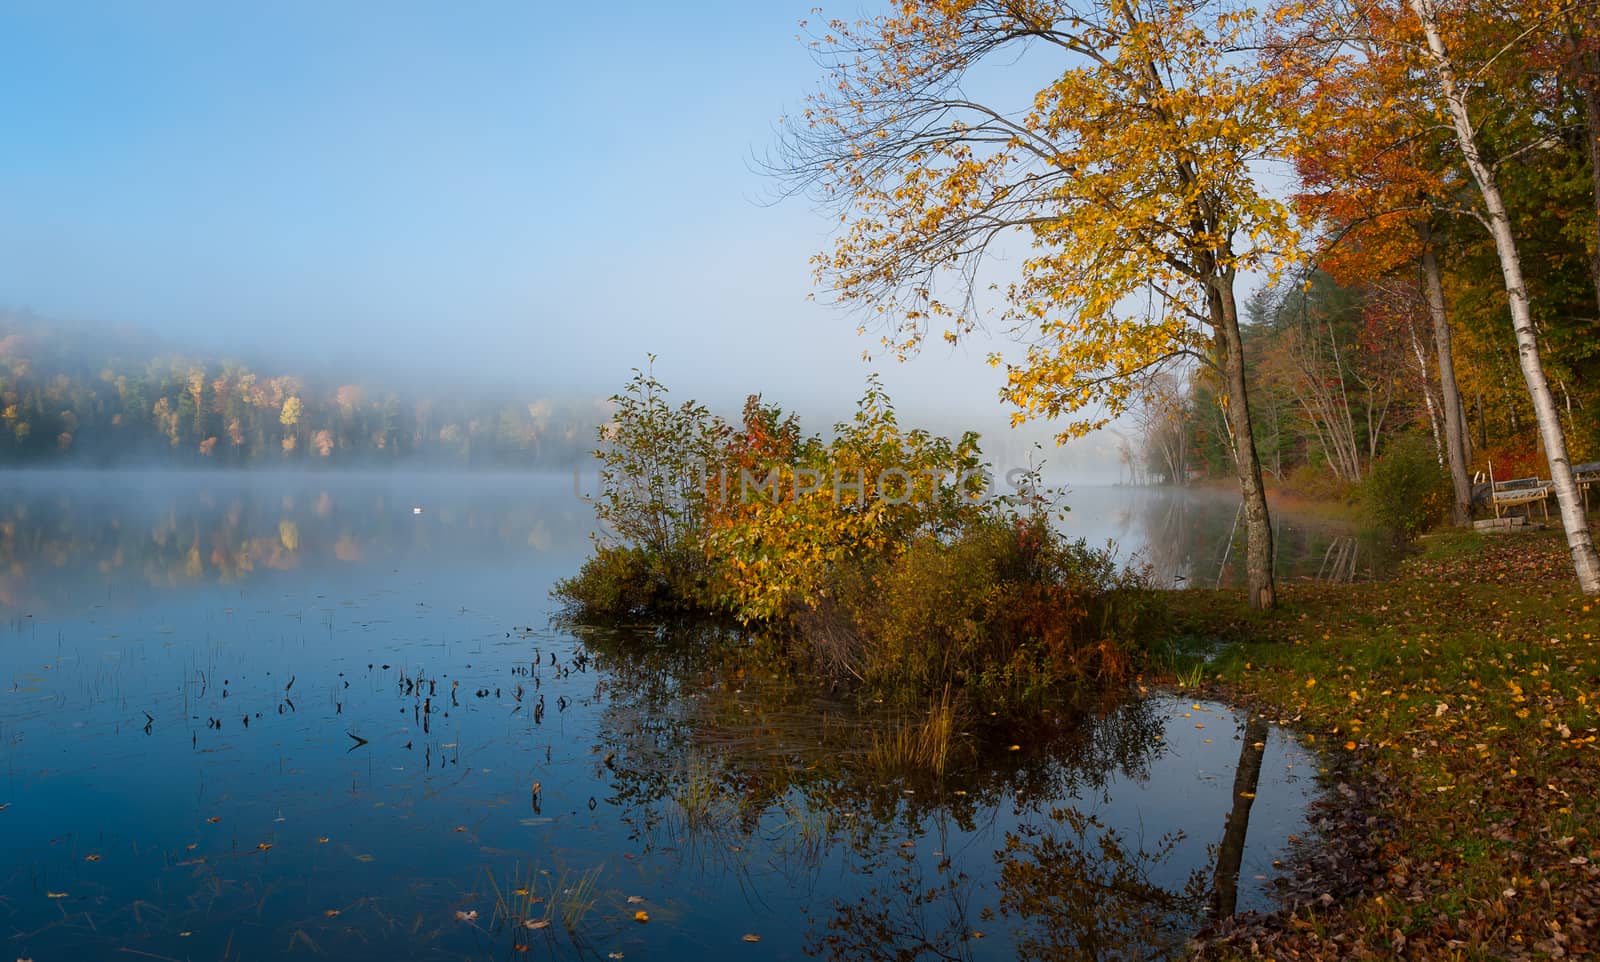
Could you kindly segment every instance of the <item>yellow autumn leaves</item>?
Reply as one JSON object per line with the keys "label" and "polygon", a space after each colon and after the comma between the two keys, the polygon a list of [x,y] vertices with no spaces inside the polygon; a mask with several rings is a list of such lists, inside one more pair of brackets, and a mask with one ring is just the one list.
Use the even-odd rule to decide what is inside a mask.
{"label": "yellow autumn leaves", "polygon": [[[1292,126],[1253,60],[1237,56],[1259,26],[1253,12],[1198,3],[1087,6],[1069,11],[1054,4],[992,5],[909,0],[884,17],[834,27],[817,52],[830,68],[830,81],[808,106],[809,127],[790,143],[790,174],[842,208],[845,226],[832,251],[814,261],[819,275],[842,301],[873,307],[886,349],[903,357],[933,333],[955,342],[973,331],[985,304],[982,264],[989,251],[1016,247],[1025,254],[1014,279],[992,289],[1004,298],[995,308],[1027,346],[1024,358],[1007,365],[1006,395],[1022,416],[1066,417],[1065,437],[1090,431],[1128,409],[1135,380],[1151,366],[1181,355],[1207,356],[1212,329],[1233,322],[1217,292],[1243,271],[1280,272],[1295,261],[1299,238],[1290,208],[1258,189],[1252,165],[1279,152]],[[958,86],[993,54],[1031,44],[1049,45],[1067,67],[1025,101],[981,103]]]}

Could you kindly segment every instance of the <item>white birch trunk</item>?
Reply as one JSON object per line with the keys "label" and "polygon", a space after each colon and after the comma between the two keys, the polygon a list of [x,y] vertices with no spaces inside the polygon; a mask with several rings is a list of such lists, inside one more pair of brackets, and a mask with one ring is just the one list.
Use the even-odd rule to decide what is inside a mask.
{"label": "white birch trunk", "polygon": [[1458,86],[1439,28],[1436,0],[1408,0],[1422,26],[1441,89],[1466,164],[1482,196],[1500,262],[1511,311],[1521,367],[1535,411],[1539,431],[1544,444],[1565,533],[1581,589],[1588,594],[1600,593],[1600,564],[1567,451],[1563,427],[1542,365],[1519,255],[1506,209],[1493,173],[1479,153],[1464,94]]}

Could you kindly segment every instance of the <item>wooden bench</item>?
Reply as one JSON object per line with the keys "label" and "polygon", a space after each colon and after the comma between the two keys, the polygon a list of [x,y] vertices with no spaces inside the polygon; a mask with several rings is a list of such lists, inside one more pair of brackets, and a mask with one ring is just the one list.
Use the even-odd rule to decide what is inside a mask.
{"label": "wooden bench", "polygon": [[1590,487],[1600,483],[1600,461],[1572,465],[1573,471],[1582,493],[1586,514],[1588,510],[1588,497]]}
{"label": "wooden bench", "polygon": [[1496,518],[1502,517],[1502,510],[1520,505],[1540,503],[1544,518],[1548,519],[1548,498],[1553,486],[1550,482],[1536,477],[1492,482],[1490,496]]}

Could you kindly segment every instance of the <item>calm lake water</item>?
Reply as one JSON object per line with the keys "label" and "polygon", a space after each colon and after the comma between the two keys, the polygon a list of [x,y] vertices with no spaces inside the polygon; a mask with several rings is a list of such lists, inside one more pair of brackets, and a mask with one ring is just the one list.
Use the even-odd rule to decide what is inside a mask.
{"label": "calm lake water", "polygon": [[[1215,587],[1244,584],[1245,529],[1237,493],[1221,489],[1176,490],[1167,488],[1083,487],[1067,490],[1063,529],[1098,546],[1112,540],[1125,561],[1147,564],[1158,582],[1171,586]],[[1291,510],[1274,510],[1275,576],[1287,580],[1309,579],[1338,582],[1367,581],[1388,575],[1400,557],[1396,546],[1377,532],[1359,531],[1354,526]]]}
{"label": "calm lake water", "polygon": [[[1159,956],[1202,922],[1246,734],[1242,714],[1164,696],[1062,711],[1037,730],[978,740],[939,781],[889,778],[867,762],[874,736],[894,721],[796,686],[777,675],[687,655],[665,631],[604,632],[552,625],[549,585],[575,570],[587,550],[592,516],[567,477],[83,474],[0,474],[0,922],[6,959],[353,959],[1050,958],[1092,945],[1099,955]],[[1268,732],[1239,872],[1239,907],[1268,907],[1274,866],[1304,826],[1318,762],[1289,737]],[[1085,536],[1158,544],[1174,576],[1216,578],[1196,548],[1173,552],[1158,512],[1173,507],[1146,491],[1079,507]],[[1198,500],[1183,510],[1209,518],[1219,513]],[[1184,542],[1215,546],[1218,530]]]}

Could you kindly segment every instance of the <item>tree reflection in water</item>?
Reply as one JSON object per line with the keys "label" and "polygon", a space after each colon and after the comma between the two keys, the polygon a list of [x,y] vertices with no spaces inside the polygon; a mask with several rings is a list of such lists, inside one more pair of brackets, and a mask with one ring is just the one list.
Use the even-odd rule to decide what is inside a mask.
{"label": "tree reflection in water", "polygon": [[1241,742],[1240,758],[1236,767],[1231,806],[1218,852],[1212,903],[1213,915],[1218,918],[1233,914],[1237,909],[1238,881],[1250,814],[1257,791],[1268,731],[1266,719],[1253,714],[1247,723]]}
{"label": "tree reflection in water", "polygon": [[844,700],[819,696],[778,669],[752,666],[748,639],[704,630],[686,645],[684,633],[588,631],[583,636],[612,681],[598,748],[611,772],[611,798],[646,851],[675,852],[682,879],[736,876],[747,892],[755,889],[752,871],[781,873],[788,890],[813,893],[805,951],[827,960],[988,958],[1009,947],[1024,959],[1141,959],[1174,955],[1215,904],[1233,905],[1250,806],[1259,772],[1265,722],[1251,721],[1224,844],[1201,851],[1176,830],[1148,842],[1091,812],[1115,806],[1114,784],[1143,781],[1166,749],[1162,735],[1168,720],[1149,700],[1116,696],[1051,718],[1024,738],[1017,752],[974,731],[940,780],[888,774],[870,765],[871,736],[893,720]]}
{"label": "tree reflection in water", "polygon": [[1153,881],[1154,870],[1170,862],[1183,834],[1167,833],[1148,848],[1110,828],[1097,818],[1065,806],[1051,810],[1047,826],[1028,826],[1008,836],[1001,854],[1001,911],[1019,922],[1018,957],[1033,959],[1143,959],[1169,956],[1182,946],[1205,902],[1205,872],[1199,868],[1191,871],[1185,884],[1175,889]]}
{"label": "tree reflection in water", "polygon": [[[1137,557],[1157,583],[1171,587],[1222,587],[1241,583],[1244,531],[1237,514],[1237,498],[1218,497],[1214,492],[1151,488],[1128,490],[1126,497],[1138,500],[1139,509],[1131,514],[1130,529],[1135,522],[1139,530],[1126,533],[1129,542],[1141,545]],[[1335,583],[1371,581],[1393,570],[1404,553],[1403,546],[1383,531],[1359,530],[1349,522],[1274,509],[1277,577]]]}

